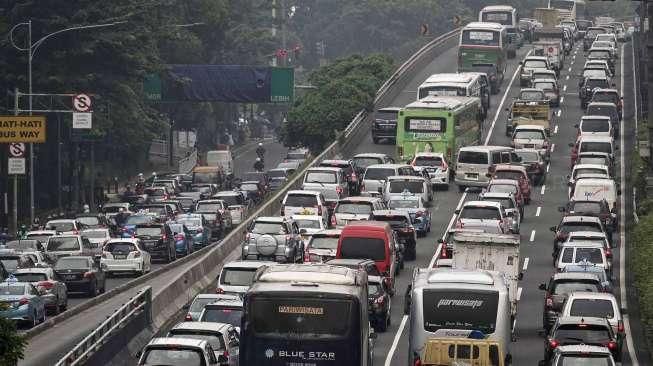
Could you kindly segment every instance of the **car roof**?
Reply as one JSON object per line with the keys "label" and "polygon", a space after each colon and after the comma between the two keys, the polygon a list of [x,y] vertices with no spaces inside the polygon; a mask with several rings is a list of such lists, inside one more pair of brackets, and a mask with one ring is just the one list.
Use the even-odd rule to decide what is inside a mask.
{"label": "car roof", "polygon": [[575,248],[592,248],[603,249],[604,245],[604,243],[597,241],[587,241],[583,240],[585,241],[578,241],[566,242],[562,243],[563,248],[564,247]]}
{"label": "car roof", "polygon": [[565,280],[599,280],[596,274],[588,272],[563,272],[559,273],[555,273],[552,277],[552,281]]}
{"label": "car roof", "polygon": [[388,163],[386,164],[373,164],[368,166],[367,169],[381,168],[390,169],[394,169],[406,167],[410,167],[410,165],[398,163],[392,164],[393,163]]}
{"label": "car roof", "polygon": [[603,325],[610,328],[608,321],[604,318],[593,317],[573,316],[560,316],[558,319],[559,324],[581,324],[583,323],[593,325]]}
{"label": "car roof", "polygon": [[352,196],[342,199],[339,200],[338,203],[342,203],[351,202],[353,203],[358,202],[364,202],[373,203],[382,200],[378,197],[374,197],[358,196]]}
{"label": "car roof", "polygon": [[313,236],[311,237],[331,236],[333,236],[337,235],[337,236],[341,235],[342,231],[342,229],[324,229],[326,230],[321,230],[311,235]]}
{"label": "car roof", "polygon": [[220,298],[213,302],[209,303],[205,306],[205,310],[209,307],[233,306],[239,307],[243,307],[243,302],[240,298],[236,297],[232,298]]}
{"label": "car roof", "polygon": [[284,217],[278,216],[260,216],[254,219],[256,220],[253,221],[260,222],[265,222],[280,223],[285,222],[288,220]]}
{"label": "car roof", "polygon": [[204,349],[209,343],[205,340],[186,338],[182,338],[158,337],[152,339],[147,346],[161,346],[176,345],[188,347],[199,348]]}
{"label": "car roof", "polygon": [[287,197],[289,195],[312,195],[319,196],[321,193],[317,191],[305,190],[290,190],[286,193]]}
{"label": "car roof", "polygon": [[224,323],[214,322],[210,322],[194,321],[190,322],[186,321],[175,324],[170,330],[192,330],[209,331],[213,331],[222,333],[229,329],[232,325]]}
{"label": "car roof", "polygon": [[326,262],[326,264],[335,265],[358,265],[362,264],[375,263],[374,260],[370,259],[364,259],[344,258],[338,258],[336,259],[332,259]]}
{"label": "car roof", "polygon": [[492,201],[468,201],[463,204],[463,208],[470,206],[483,207],[491,207],[500,208],[501,206],[502,205],[498,202]]}
{"label": "car roof", "polygon": [[325,167],[319,166],[321,167],[314,167],[307,169],[307,172],[316,171],[322,171],[337,172],[342,170],[342,168],[338,167]]}
{"label": "car roof", "polygon": [[609,356],[611,356],[611,351],[606,347],[591,345],[586,345],[570,345],[558,346],[555,351],[555,352],[564,354],[569,353],[580,353],[584,355],[587,354],[599,354]]}
{"label": "car roof", "polygon": [[616,108],[616,105],[613,103],[609,102],[605,102],[593,101],[595,102],[591,102],[588,104],[588,108],[591,106],[597,106],[608,107],[612,107]]}
{"label": "car roof", "polygon": [[608,300],[617,303],[617,299],[612,293],[600,292],[577,291],[570,293],[567,302],[573,298],[578,299],[595,299],[600,300],[598,299]]}
{"label": "car roof", "polygon": [[611,120],[609,116],[601,115],[585,115],[581,117],[581,123],[583,120],[594,119],[602,119],[607,121]]}
{"label": "car roof", "polygon": [[349,165],[350,163],[350,161],[349,160],[339,159],[325,159],[319,164],[336,164]]}
{"label": "car roof", "polygon": [[408,213],[406,211],[398,210],[386,209],[388,210],[374,210],[373,213],[374,216],[397,216],[408,217]]}
{"label": "car roof", "polygon": [[368,157],[373,158],[383,158],[388,157],[388,155],[383,153],[361,153],[356,155],[352,158],[364,158]]}

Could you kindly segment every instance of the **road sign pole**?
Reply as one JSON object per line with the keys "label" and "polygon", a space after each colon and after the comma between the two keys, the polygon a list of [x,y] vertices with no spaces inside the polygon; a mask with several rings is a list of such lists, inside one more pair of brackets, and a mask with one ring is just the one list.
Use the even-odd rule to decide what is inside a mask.
{"label": "road sign pole", "polygon": [[[18,176],[14,174],[13,195],[13,201],[12,205],[13,217],[11,229],[12,229],[11,233],[16,233],[18,226],[18,193],[17,195],[18,189]],[[15,88],[14,95],[15,96],[14,107],[15,115],[18,115],[19,100],[18,97],[18,88]]]}

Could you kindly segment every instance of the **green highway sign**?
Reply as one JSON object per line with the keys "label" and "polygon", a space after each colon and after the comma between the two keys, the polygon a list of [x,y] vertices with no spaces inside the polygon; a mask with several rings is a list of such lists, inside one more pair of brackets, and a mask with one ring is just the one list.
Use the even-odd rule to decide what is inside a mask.
{"label": "green highway sign", "polygon": [[294,96],[294,68],[286,68],[276,67],[271,69],[271,73],[270,102],[275,103],[292,103]]}
{"label": "green highway sign", "polygon": [[147,74],[143,82],[143,90],[145,95],[145,99],[151,101],[162,101],[162,82],[160,76],[157,74]]}

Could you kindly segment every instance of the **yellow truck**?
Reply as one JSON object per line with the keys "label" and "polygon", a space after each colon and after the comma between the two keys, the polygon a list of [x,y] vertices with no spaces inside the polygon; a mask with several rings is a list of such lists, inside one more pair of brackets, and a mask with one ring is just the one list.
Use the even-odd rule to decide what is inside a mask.
{"label": "yellow truck", "polygon": [[534,17],[537,21],[541,23],[543,28],[549,28],[556,27],[560,21],[559,17],[559,13],[557,9],[547,8],[536,8],[533,12]]}
{"label": "yellow truck", "polygon": [[421,363],[424,366],[456,366],[460,365],[469,366],[502,366],[509,365],[512,361],[510,355],[505,355],[500,340],[482,339],[458,338],[441,337],[439,338],[432,338],[428,340],[425,346]]}
{"label": "yellow truck", "polygon": [[538,125],[544,127],[548,135],[550,134],[551,109],[548,101],[546,100],[537,101],[525,100],[515,100],[510,108],[507,108],[508,112],[506,127],[506,135],[511,136],[515,128],[520,125]]}

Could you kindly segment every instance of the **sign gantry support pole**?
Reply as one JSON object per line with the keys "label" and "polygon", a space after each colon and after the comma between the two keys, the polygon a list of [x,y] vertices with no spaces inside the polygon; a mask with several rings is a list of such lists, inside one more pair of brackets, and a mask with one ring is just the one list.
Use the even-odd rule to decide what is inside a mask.
{"label": "sign gantry support pole", "polygon": [[[12,229],[11,233],[17,233],[18,229],[18,175],[14,175],[13,184],[13,201],[12,214],[13,218],[12,223]],[[15,100],[14,111],[15,115],[18,115],[19,111],[19,105],[18,88],[15,88],[14,95]],[[32,154],[31,148],[29,153]]]}

